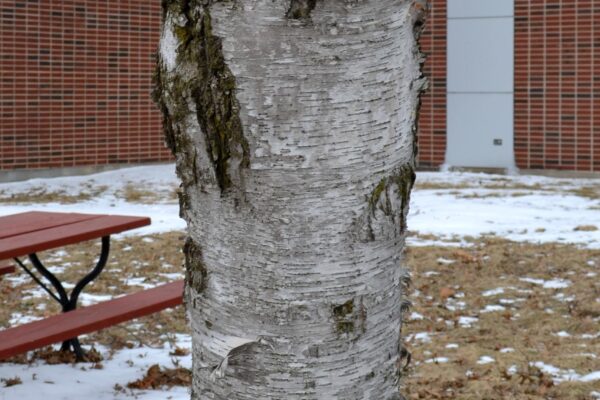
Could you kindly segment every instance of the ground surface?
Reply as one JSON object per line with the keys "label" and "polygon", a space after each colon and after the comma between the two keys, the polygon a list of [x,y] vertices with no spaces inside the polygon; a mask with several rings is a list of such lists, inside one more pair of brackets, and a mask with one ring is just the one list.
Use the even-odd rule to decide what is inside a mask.
{"label": "ground surface", "polygon": [[[412,303],[404,331],[412,359],[404,374],[404,392],[409,399],[600,399],[600,213],[600,181],[446,173],[421,173],[411,202],[409,249],[405,257],[413,272]],[[0,185],[0,215],[35,209],[142,215],[151,215],[154,224],[115,240],[108,268],[81,299],[86,305],[183,277],[180,249],[185,225],[177,216],[176,183],[172,165],[130,169],[84,177],[49,179]],[[188,368],[192,365],[183,307],[117,326],[86,337],[84,343],[94,344],[101,358],[89,363],[71,364],[51,352],[43,351],[0,364],[0,400],[36,400],[42,391],[48,399],[169,399],[187,399]],[[14,325],[57,312],[57,307],[21,273],[0,280],[0,327]],[[45,253],[44,257],[67,282],[88,269],[100,247],[94,242]]]}

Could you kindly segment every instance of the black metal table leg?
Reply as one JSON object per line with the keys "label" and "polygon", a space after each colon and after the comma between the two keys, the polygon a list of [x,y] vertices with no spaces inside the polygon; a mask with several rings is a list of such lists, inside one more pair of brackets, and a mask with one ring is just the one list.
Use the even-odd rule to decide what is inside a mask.
{"label": "black metal table leg", "polygon": [[[104,268],[107,262],[110,248],[110,236],[104,236],[101,240],[102,245],[100,255],[95,267],[76,284],[70,294],[67,293],[59,279],[44,266],[35,253],[28,256],[33,266],[54,288],[57,294],[55,294],[18,259],[14,259],[36,282],[58,302],[61,304],[62,312],[68,312],[76,309],[79,296],[84,288],[91,282],[98,277]],[[84,353],[77,337],[62,342],[61,350],[69,351],[72,347],[78,361],[83,361],[84,357]]]}

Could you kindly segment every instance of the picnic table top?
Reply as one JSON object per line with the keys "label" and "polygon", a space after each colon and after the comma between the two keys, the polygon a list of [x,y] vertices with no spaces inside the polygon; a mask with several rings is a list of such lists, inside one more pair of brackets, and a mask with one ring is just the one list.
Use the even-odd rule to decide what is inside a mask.
{"label": "picnic table top", "polygon": [[62,246],[76,243],[105,236],[148,225],[152,222],[149,217],[145,217],[99,214],[91,214],[32,211],[0,217],[0,260],[22,256]]}

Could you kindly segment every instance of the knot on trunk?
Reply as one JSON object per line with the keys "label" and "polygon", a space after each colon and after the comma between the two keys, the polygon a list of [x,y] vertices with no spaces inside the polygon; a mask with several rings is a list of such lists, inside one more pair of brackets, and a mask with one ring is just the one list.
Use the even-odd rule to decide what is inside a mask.
{"label": "knot on trunk", "polygon": [[290,7],[286,15],[287,18],[292,19],[308,19],[312,11],[316,5],[316,0],[291,0]]}

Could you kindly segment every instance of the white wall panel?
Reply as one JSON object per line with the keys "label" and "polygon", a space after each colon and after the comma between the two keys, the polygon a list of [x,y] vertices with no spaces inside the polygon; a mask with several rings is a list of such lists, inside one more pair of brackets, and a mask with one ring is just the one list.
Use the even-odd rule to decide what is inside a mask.
{"label": "white wall panel", "polygon": [[448,21],[448,92],[512,92],[514,85],[513,71],[514,47],[513,43],[514,31],[513,18],[482,18],[480,19],[457,19]]}
{"label": "white wall panel", "polygon": [[448,94],[448,131],[450,135],[448,142],[446,161],[450,166],[505,168],[514,166],[513,137],[513,94]]}
{"label": "white wall panel", "polygon": [[448,19],[447,118],[447,141],[446,164],[451,166],[470,167],[513,168],[514,164],[513,136],[514,128],[514,4],[513,0],[448,0]]}
{"label": "white wall panel", "polygon": [[447,8],[448,12],[448,18],[459,18],[482,17],[499,17],[514,16],[514,0],[448,0]]}

